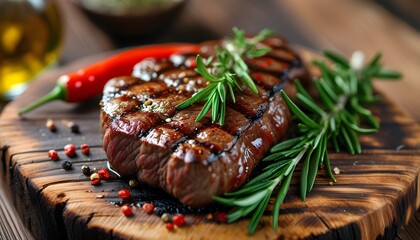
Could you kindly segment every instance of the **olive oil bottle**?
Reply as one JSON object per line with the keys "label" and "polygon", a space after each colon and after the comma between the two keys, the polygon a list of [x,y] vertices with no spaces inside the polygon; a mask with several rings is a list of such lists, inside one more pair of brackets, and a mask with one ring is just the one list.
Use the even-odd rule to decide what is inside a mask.
{"label": "olive oil bottle", "polygon": [[43,70],[57,61],[59,53],[62,36],[62,31],[60,19],[54,0],[0,0],[0,97],[4,100],[8,100],[12,99],[24,91],[27,83],[39,74]]}

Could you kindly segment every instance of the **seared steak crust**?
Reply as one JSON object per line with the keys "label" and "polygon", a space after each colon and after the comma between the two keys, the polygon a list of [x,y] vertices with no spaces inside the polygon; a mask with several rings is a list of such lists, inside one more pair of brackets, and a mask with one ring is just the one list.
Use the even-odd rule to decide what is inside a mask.
{"label": "seared steak crust", "polygon": [[[146,59],[136,65],[133,75],[137,77],[120,77],[110,80],[105,88],[102,101],[101,122],[104,136],[103,145],[111,165],[122,175],[137,175],[139,180],[152,186],[159,187],[180,200],[183,204],[198,207],[208,204],[212,201],[211,197],[235,190],[245,182],[257,164],[272,146],[286,134],[290,118],[290,113],[279,92],[282,87],[291,93],[290,79],[299,78],[303,80],[307,79],[307,74],[298,56],[288,48],[284,40],[272,37],[263,42],[273,50],[265,56],[247,61],[251,76],[257,85],[258,94],[254,94],[244,87],[244,91],[235,92],[237,103],[228,103],[225,126],[212,123],[210,113],[200,122],[194,121],[202,107],[202,102],[180,111],[176,110],[175,106],[187,99],[198,90],[206,86],[207,82],[194,71],[195,53],[174,56],[165,60]],[[204,42],[199,53],[204,57],[214,54],[213,46],[222,42]]]}

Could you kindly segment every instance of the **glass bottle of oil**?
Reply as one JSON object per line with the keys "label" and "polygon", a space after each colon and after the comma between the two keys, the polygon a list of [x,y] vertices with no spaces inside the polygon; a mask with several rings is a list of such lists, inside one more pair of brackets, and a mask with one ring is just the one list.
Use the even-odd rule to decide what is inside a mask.
{"label": "glass bottle of oil", "polygon": [[0,98],[8,100],[12,99],[24,91],[28,82],[38,75],[41,71],[55,63],[58,58],[62,35],[62,31],[60,19],[54,0],[0,0]]}

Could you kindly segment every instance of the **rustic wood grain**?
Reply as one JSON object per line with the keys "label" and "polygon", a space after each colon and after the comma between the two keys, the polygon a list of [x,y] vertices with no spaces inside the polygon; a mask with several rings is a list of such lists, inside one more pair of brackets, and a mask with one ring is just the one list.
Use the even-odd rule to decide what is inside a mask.
{"label": "rustic wood grain", "polygon": [[0,225],[1,229],[3,229],[0,233],[0,239],[7,239],[26,240],[34,239],[31,234],[24,226],[18,216],[15,212],[16,211],[9,198],[10,194],[5,191],[6,188],[2,186],[0,189],[0,212],[3,212],[0,215]]}
{"label": "rustic wood grain", "polygon": [[399,231],[398,235],[398,239],[417,239],[420,235],[420,212],[417,212],[417,213],[407,226],[402,227],[401,231]]}
{"label": "rustic wood grain", "polygon": [[[232,25],[244,28],[249,32],[256,32],[265,27],[272,27],[280,34],[285,35],[291,41],[300,43],[313,49],[334,48],[348,55],[356,48],[372,51],[381,50],[386,58],[386,65],[399,70],[401,65],[410,64],[403,68],[406,77],[403,82],[377,84],[382,90],[386,90],[386,94],[419,122],[420,118],[418,113],[419,101],[413,101],[412,96],[417,96],[418,92],[415,87],[420,79],[418,69],[419,60],[418,51],[419,34],[414,30],[371,1],[323,1],[315,3],[304,1],[289,2],[274,0],[261,1],[253,0],[248,1],[236,0],[229,1],[219,0],[210,1],[200,0],[195,0],[189,2],[188,7],[177,21],[174,28],[157,41],[159,42],[176,41],[201,41],[230,34]],[[74,13],[70,6],[64,6],[65,23],[71,30],[66,32],[67,37],[62,62],[66,62],[79,57],[96,53],[110,48],[109,40],[103,33],[99,32],[79,13]],[[413,220],[412,224],[403,229],[399,234],[399,238],[408,239],[417,239],[419,235],[420,211]],[[71,107],[59,104],[63,111],[73,111],[78,117],[83,118],[78,111],[85,110],[80,107]],[[58,113],[53,109],[45,108],[42,110],[59,118],[67,117]],[[415,18],[417,2],[411,0],[411,6],[404,11],[411,11]],[[46,116],[37,116],[41,123]],[[393,3],[402,5],[409,0]],[[97,105],[94,100],[90,106]],[[328,10],[322,11],[323,6]],[[66,4],[65,0],[59,2]],[[13,119],[10,124],[15,124]]]}
{"label": "rustic wood grain", "polygon": [[[92,186],[88,178],[81,173],[80,168],[84,163],[93,168],[99,169],[106,166],[106,159],[101,146],[98,99],[79,105],[73,105],[57,102],[46,105],[26,115],[24,119],[19,119],[16,113],[18,108],[46,93],[60,73],[76,69],[104,55],[80,61],[58,71],[51,72],[38,79],[24,95],[6,107],[0,120],[0,145],[7,148],[2,159],[4,167],[2,171],[12,191],[13,200],[24,223],[40,239],[118,239],[122,238],[151,239],[195,239],[199,238],[248,239],[247,233],[248,219],[231,224],[218,224],[207,218],[207,214],[187,214],[187,226],[168,233],[158,216],[145,214],[141,209],[136,207],[134,216],[129,218],[122,215],[120,209],[110,203],[118,201],[117,193],[120,188],[129,188],[126,180],[116,179],[105,181],[99,186]],[[270,205],[253,239],[300,238],[345,239],[392,239],[396,237],[398,228],[407,223],[414,214],[420,203],[420,192],[418,186],[420,166],[420,129],[416,122],[402,113],[394,104],[386,100],[372,107],[372,111],[381,119],[382,130],[374,135],[360,137],[364,151],[361,156],[350,156],[343,153],[331,155],[332,166],[340,168],[341,174],[336,176],[338,182],[331,187],[324,171],[320,171],[315,187],[305,202],[300,201],[298,194],[298,179],[294,179],[287,198],[280,211],[279,228],[275,233],[271,228]],[[89,143],[92,147],[91,156],[84,156],[78,151],[78,156],[69,160],[73,162],[73,170],[65,171],[61,168],[62,162],[68,159],[61,148],[68,143],[73,143],[78,146],[83,143]],[[133,198],[142,198],[155,190],[143,186],[132,190]],[[71,133],[62,120],[74,120],[81,126],[81,134]],[[167,203],[168,196],[159,193],[149,196],[151,201],[156,205]],[[58,133],[50,133],[45,126],[46,117],[55,119],[58,127]],[[48,149],[58,149],[60,161],[53,161],[47,158]],[[312,55],[305,51],[303,57],[308,60]],[[177,208],[176,201],[168,200]]]}

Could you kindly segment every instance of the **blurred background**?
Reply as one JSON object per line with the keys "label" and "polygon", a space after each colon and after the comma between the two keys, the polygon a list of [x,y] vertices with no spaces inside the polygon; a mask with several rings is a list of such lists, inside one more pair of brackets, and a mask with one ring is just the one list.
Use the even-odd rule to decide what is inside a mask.
{"label": "blurred background", "polygon": [[[404,85],[397,82],[382,82],[376,87],[391,97],[396,90],[405,93],[400,95],[394,101],[416,119],[420,119],[420,103],[413,105],[410,98],[420,92],[420,74],[416,70],[420,64],[420,1],[416,0],[337,1],[331,0],[308,1],[302,0],[228,0],[105,0],[0,0],[0,32],[3,43],[7,45],[0,48],[0,93],[4,99],[12,99],[23,90],[24,86],[11,94],[5,94],[12,84],[18,84],[36,77],[39,71],[49,66],[61,66],[82,58],[125,47],[166,42],[198,42],[230,35],[233,25],[245,29],[248,34],[256,33],[263,28],[268,27],[274,29],[278,35],[283,36],[291,42],[316,51],[327,49],[334,50],[349,57],[354,50],[362,50],[368,58],[378,51],[383,52],[385,66],[404,72]],[[30,69],[28,74],[6,80],[6,76],[11,74],[10,68],[5,70],[7,58],[14,57],[14,64]],[[22,45],[35,44],[29,51],[38,51],[38,62],[34,61],[34,57],[27,56],[23,59],[22,54],[18,56],[10,50]],[[20,32],[10,26],[11,20],[23,22],[24,29]],[[20,38],[31,43],[18,42]],[[25,31],[30,37],[22,38]]]}
{"label": "blurred background", "polygon": [[[368,59],[378,51],[382,52],[385,66],[403,72],[405,78],[401,81],[376,83],[376,87],[420,123],[420,102],[412,99],[420,94],[420,0],[383,0],[347,1],[325,0],[312,1],[298,0],[134,0],[0,0],[0,86],[1,106],[20,94],[25,88],[27,82],[42,74],[83,58],[95,57],[99,54],[130,46],[170,42],[198,42],[230,35],[233,26],[245,29],[248,34],[258,33],[262,28],[269,27],[294,44],[317,51],[328,49],[336,51],[349,57],[354,50],[362,50]],[[419,234],[420,224],[416,222],[400,237],[406,239],[410,232]],[[12,224],[19,226],[19,222],[11,216]]]}
{"label": "blurred background", "polygon": [[[369,59],[379,50],[383,53],[384,64],[390,68],[404,72],[404,84],[397,82],[380,82],[376,87],[389,96],[395,95],[396,90],[405,94],[399,94],[395,102],[415,118],[420,120],[420,104],[412,104],[412,97],[420,93],[420,73],[416,70],[420,65],[420,1],[414,0],[341,1],[327,0],[310,1],[300,0],[211,0],[163,0],[163,1],[181,3],[181,7],[176,10],[175,17],[169,17],[167,22],[150,33],[140,33],[131,36],[117,35],[110,28],[110,24],[97,25],[99,18],[91,13],[80,2],[93,0],[59,0],[64,22],[65,32],[63,50],[60,61],[64,63],[86,56],[113,49],[135,45],[168,42],[197,42],[231,35],[231,30],[233,26],[245,29],[248,34],[256,33],[264,27],[273,28],[277,34],[283,36],[291,42],[318,51],[324,49],[334,50],[349,57],[353,51],[362,50]],[[140,15],[135,24],[129,24],[133,31],[141,31],[162,18],[158,13],[156,18],[151,17],[144,19]],[[121,29],[128,25],[122,18]],[[85,11],[80,12],[80,5]],[[89,19],[97,21],[92,23]]]}

